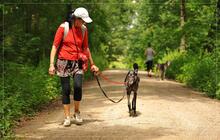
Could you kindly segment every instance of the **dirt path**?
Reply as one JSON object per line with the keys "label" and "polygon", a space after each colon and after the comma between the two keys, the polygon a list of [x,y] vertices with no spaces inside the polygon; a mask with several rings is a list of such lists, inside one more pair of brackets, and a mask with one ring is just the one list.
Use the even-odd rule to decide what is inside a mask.
{"label": "dirt path", "polygon": [[[121,102],[117,104],[111,103],[103,96],[95,80],[85,83],[83,89],[84,94],[81,106],[81,112],[84,119],[84,124],[80,126],[73,124],[69,127],[62,127],[63,115],[62,105],[60,101],[49,109],[42,112],[32,120],[26,122],[16,130],[16,139],[37,139],[60,140],[60,139],[67,140],[130,140],[163,139],[169,140],[173,139],[184,140],[220,140],[220,101],[210,99],[201,94],[189,89],[178,83],[171,81],[160,81],[154,78],[146,78],[144,72],[140,72],[141,81],[138,94],[137,105],[138,116],[133,118],[128,116],[127,102],[126,98]],[[115,85],[102,81],[102,84],[104,88],[113,99],[118,99],[122,96],[123,87],[119,85]],[[104,74],[108,76],[113,80],[122,81],[126,74],[126,71],[115,71],[105,71]]]}

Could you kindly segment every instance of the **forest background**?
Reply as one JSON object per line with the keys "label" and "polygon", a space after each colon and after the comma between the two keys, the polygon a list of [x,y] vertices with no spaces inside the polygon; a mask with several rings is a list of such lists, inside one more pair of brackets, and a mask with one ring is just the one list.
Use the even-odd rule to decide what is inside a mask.
{"label": "forest background", "polygon": [[[33,116],[43,105],[48,104],[54,99],[60,96],[60,91],[59,78],[48,76],[49,57],[55,33],[60,24],[64,21],[67,11],[80,6],[87,8],[93,21],[93,23],[87,25],[89,33],[89,42],[95,64],[102,70],[109,69],[131,69],[134,62],[139,63],[140,69],[145,70],[145,59],[144,52],[150,43],[156,52],[155,63],[162,63],[166,61],[171,61],[171,65],[167,71],[166,76],[171,79],[184,83],[188,86],[200,91],[212,98],[220,99],[220,83],[219,79],[220,75],[220,43],[219,39],[220,29],[220,0],[114,0],[107,0],[103,1],[99,0],[81,0],[78,2],[74,2],[66,0],[49,0],[45,1],[37,0],[8,0],[0,4],[1,16],[0,30],[1,34],[1,57],[0,61],[1,69],[0,111],[0,138],[12,134],[12,128],[19,120],[23,116]],[[90,79],[93,75],[87,71],[85,78]]]}

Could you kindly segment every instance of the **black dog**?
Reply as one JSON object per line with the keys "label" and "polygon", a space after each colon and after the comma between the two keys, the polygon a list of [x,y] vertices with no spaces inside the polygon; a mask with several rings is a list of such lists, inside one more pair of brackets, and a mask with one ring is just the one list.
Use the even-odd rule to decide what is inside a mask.
{"label": "black dog", "polygon": [[165,76],[166,70],[170,64],[170,61],[166,61],[166,62],[161,64],[157,64],[156,69],[157,73],[157,77],[158,77],[162,80],[164,80]]}
{"label": "black dog", "polygon": [[[130,116],[137,116],[136,112],[136,108],[137,92],[140,80],[140,78],[138,76],[138,64],[136,63],[133,64],[133,69],[134,69],[133,71],[129,71],[127,75],[125,80],[126,86],[127,95],[128,103],[128,107]],[[132,102],[132,106],[131,108],[130,97],[132,90],[134,94],[133,97]]]}

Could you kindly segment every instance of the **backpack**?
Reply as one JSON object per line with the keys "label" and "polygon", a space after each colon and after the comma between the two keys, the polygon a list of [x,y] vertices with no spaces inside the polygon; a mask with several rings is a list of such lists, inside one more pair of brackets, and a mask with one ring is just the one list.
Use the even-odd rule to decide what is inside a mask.
{"label": "backpack", "polygon": [[[83,52],[79,52],[78,50],[78,46],[77,49],[77,53],[78,53],[77,55],[79,63],[79,69],[83,69],[84,72],[88,70],[88,58],[86,52],[85,53],[84,48],[82,45],[82,48]],[[60,26],[64,27],[64,33],[62,41],[65,39],[69,31],[69,24],[68,22],[64,22],[64,24]],[[87,29],[88,28],[84,25],[83,24],[81,28],[82,32],[82,36],[83,40],[81,41],[84,41],[85,32]],[[58,50],[59,52],[61,48],[61,44],[60,47],[59,46]],[[58,52],[57,53],[58,55]]]}

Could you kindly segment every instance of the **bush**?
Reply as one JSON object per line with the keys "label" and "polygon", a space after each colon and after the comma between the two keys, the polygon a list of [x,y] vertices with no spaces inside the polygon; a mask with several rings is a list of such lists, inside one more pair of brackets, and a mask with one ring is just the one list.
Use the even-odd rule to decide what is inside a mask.
{"label": "bush", "polygon": [[[4,77],[4,81],[1,85],[0,98],[2,102],[0,102],[0,138],[12,135],[12,127],[14,126],[15,122],[19,120],[24,115],[28,116],[32,116],[38,110],[46,104],[47,104],[52,100],[56,98],[60,95],[60,85],[58,76],[50,77],[48,74],[48,61],[42,61],[37,67],[9,62],[5,62]],[[102,71],[106,67],[107,63],[104,58],[104,56],[98,55],[93,55],[97,57],[93,57],[95,63]],[[85,76],[86,80],[92,76],[92,73],[88,71]]]}
{"label": "bush", "polygon": [[219,98],[219,86],[217,86],[218,81],[218,77],[220,77],[219,71],[216,69],[219,69],[217,64],[219,57],[215,54],[218,53],[217,51],[212,54],[204,54],[203,56],[197,57],[200,55],[197,55],[189,53],[184,53],[175,58],[172,62],[167,72],[167,76],[175,79],[188,85],[189,86],[199,90],[200,91],[204,92],[210,97],[215,98],[215,97]]}
{"label": "bush", "polygon": [[185,53],[181,53],[176,51],[175,52],[171,52],[167,55],[165,56],[163,60],[160,60],[164,62],[166,60],[167,60],[171,61],[171,65],[169,67],[166,72],[166,75],[168,78],[175,79],[177,78],[178,74],[182,73],[182,69],[180,69],[188,60]]}
{"label": "bush", "polygon": [[217,88],[216,96],[218,100],[219,99],[220,101],[220,83],[219,81]]}
{"label": "bush", "polygon": [[216,78],[217,74],[215,70],[215,63],[211,57],[209,56],[208,56],[201,59],[197,61],[198,62],[194,61],[198,64],[195,66],[194,72],[192,76],[193,77],[189,82],[188,80],[189,85],[190,85],[197,88],[202,91],[206,93],[209,97],[214,97],[216,96],[217,84]]}
{"label": "bush", "polygon": [[52,79],[48,74],[48,68],[44,64],[40,64],[37,68],[35,67],[18,64],[12,63],[7,63],[4,73],[4,85],[1,85],[2,89],[0,93],[2,102],[1,101],[0,111],[1,115],[0,116],[0,120],[1,137],[6,136],[11,133],[11,129],[15,121],[19,120],[20,117],[24,115],[29,115],[27,116],[33,115],[35,111],[39,109],[44,105],[48,103],[53,99],[57,97],[60,90],[58,86],[58,79]]}

